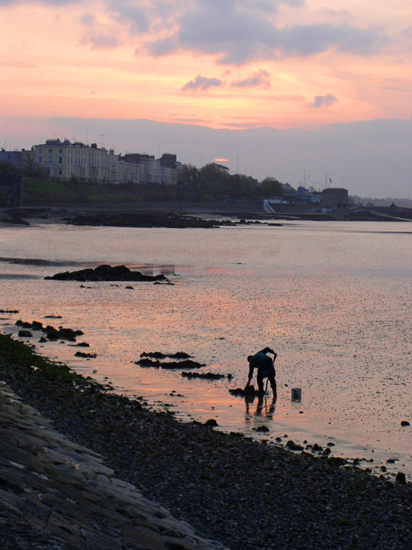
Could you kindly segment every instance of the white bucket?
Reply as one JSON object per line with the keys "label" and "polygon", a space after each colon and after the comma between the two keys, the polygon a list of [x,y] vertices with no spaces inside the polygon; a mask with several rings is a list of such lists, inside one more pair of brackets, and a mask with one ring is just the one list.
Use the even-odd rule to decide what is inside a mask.
{"label": "white bucket", "polygon": [[292,401],[301,401],[302,393],[302,389],[300,388],[292,388],[291,393],[291,397]]}

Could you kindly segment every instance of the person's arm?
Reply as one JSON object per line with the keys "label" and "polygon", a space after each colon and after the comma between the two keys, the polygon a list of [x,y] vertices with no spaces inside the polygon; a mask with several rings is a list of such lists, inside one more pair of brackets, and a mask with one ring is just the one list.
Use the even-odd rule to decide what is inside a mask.
{"label": "person's arm", "polygon": [[254,368],[255,368],[253,357],[252,358],[249,363],[249,368],[248,379],[245,389],[249,386],[253,377]]}
{"label": "person's arm", "polygon": [[246,388],[249,387],[250,384],[253,377],[253,372],[254,368],[250,362],[249,369],[248,380],[246,386]]}
{"label": "person's arm", "polygon": [[274,355],[276,359],[277,355],[271,348],[267,347],[265,348],[258,353],[263,353],[265,354],[270,353]]}

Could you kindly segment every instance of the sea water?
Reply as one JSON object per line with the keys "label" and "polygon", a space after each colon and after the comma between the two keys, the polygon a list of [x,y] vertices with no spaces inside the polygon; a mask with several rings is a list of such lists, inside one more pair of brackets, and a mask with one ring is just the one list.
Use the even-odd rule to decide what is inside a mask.
{"label": "sea water", "polygon": [[[380,474],[384,465],[390,475],[403,470],[412,479],[412,426],[401,427],[402,420],[412,424],[412,344],[411,340],[412,224],[385,222],[292,222],[278,227],[256,224],[213,229],[97,228],[44,224],[27,227],[0,227],[0,309],[20,312],[0,314],[2,331],[17,336],[16,320],[37,321],[84,331],[80,340],[91,344],[89,349],[76,348],[68,343],[38,343],[40,333],[28,341],[35,343],[38,351],[104,383],[110,383],[115,391],[134,398],[142,398],[155,410],[168,410],[183,421],[215,419],[221,430],[236,431],[280,445],[288,442],[329,445],[334,456],[364,459],[360,465]],[[46,275],[104,264],[123,265],[150,274],[164,273],[174,286],[148,283],[85,283],[43,280]],[[275,363],[279,396],[274,403],[270,390],[263,400],[248,401],[231,395],[228,390],[246,385],[248,369],[246,357],[269,345],[279,354]],[[206,366],[199,371],[225,374],[222,380],[212,381],[184,378],[179,371],[136,366],[142,352],[185,353]],[[98,354],[95,359],[74,357],[79,350]],[[301,401],[292,400],[292,388],[301,388]],[[48,314],[62,319],[44,319]],[[264,425],[268,432],[257,431]]]}

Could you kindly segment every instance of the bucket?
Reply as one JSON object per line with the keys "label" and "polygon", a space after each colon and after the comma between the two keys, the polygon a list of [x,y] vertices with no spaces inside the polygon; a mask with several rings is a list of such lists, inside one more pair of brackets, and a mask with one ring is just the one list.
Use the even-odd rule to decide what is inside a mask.
{"label": "bucket", "polygon": [[302,389],[300,388],[292,388],[291,393],[291,397],[292,401],[301,401],[302,391]]}

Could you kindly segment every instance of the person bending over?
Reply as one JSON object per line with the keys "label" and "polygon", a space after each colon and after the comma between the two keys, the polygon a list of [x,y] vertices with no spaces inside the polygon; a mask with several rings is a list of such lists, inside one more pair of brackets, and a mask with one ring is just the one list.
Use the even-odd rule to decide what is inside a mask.
{"label": "person bending over", "polygon": [[[277,396],[276,375],[274,365],[277,355],[273,350],[268,347],[264,348],[264,349],[252,356],[248,356],[249,368],[249,373],[248,380],[245,389],[248,388],[253,377],[254,369],[257,369],[257,381],[259,394],[264,394],[264,388],[263,379],[268,378],[271,384],[273,395]],[[273,360],[267,355],[268,353],[273,354]]]}

